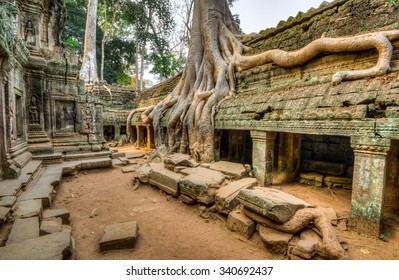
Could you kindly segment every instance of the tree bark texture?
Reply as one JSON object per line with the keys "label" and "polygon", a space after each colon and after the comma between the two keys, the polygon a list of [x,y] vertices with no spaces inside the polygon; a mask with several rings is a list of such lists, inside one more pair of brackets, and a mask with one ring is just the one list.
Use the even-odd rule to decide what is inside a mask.
{"label": "tree bark texture", "polygon": [[98,82],[97,66],[96,51],[96,26],[97,14],[98,0],[88,0],[88,7],[86,25],[85,33],[84,50],[82,65],[80,72],[80,78],[86,82]]}

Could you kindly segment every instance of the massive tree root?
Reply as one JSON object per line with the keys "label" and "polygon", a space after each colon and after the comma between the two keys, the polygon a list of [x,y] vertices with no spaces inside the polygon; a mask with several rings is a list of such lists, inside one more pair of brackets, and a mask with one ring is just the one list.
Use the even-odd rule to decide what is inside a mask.
{"label": "massive tree root", "polygon": [[344,80],[353,80],[368,77],[373,77],[385,74],[390,68],[390,63],[392,56],[393,47],[390,41],[399,39],[399,31],[396,30],[365,34],[355,36],[338,38],[329,38],[323,37],[312,42],[303,48],[295,51],[270,50],[260,54],[249,56],[236,56],[235,67],[237,71],[241,71],[267,63],[273,62],[282,67],[291,67],[300,65],[308,61],[317,55],[323,52],[335,53],[344,52],[367,50],[375,48],[379,53],[377,64],[373,67],[369,69],[353,71],[345,71],[337,72],[332,78],[333,84],[337,84]]}
{"label": "massive tree root", "polygon": [[326,218],[323,211],[317,208],[306,208],[298,210],[289,221],[283,224],[280,224],[265,218],[255,213],[244,208],[245,215],[266,226],[279,231],[295,234],[306,228],[315,227],[319,230],[322,236],[324,253],[332,259],[346,259],[345,251],[341,245],[330,223]]}
{"label": "massive tree root", "polygon": [[[148,108],[141,114],[144,124],[153,123],[156,148],[165,145],[169,153],[178,152],[191,154],[198,161],[209,162],[214,160],[214,118],[218,105],[224,100],[232,96],[235,89],[235,78],[234,71],[242,71],[266,63],[273,62],[284,67],[290,67],[303,64],[321,52],[329,52],[333,53],[349,51],[358,51],[376,48],[380,54],[376,66],[366,70],[337,72],[333,77],[333,83],[338,83],[344,80],[350,80],[385,74],[390,68],[390,62],[393,50],[390,40],[399,39],[399,30],[387,31],[340,38],[321,38],[296,51],[271,50],[261,54],[253,55],[242,55],[246,48],[237,38],[238,30],[231,14],[226,0],[195,0],[193,24],[187,62],[182,77],[174,90],[160,102],[154,106]],[[161,121],[168,110],[167,135],[163,136],[161,132]]]}

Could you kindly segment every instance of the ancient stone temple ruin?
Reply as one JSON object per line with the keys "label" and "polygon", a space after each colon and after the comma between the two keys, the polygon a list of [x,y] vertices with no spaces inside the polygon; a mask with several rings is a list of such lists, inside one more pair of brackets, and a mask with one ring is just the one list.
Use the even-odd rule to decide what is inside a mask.
{"label": "ancient stone temple ruin", "polygon": [[[219,104],[215,117],[215,161],[224,160],[252,165],[254,175],[264,187],[279,183],[287,183],[297,180],[308,184],[331,187],[337,186],[352,189],[352,197],[350,225],[357,231],[378,237],[380,233],[383,213],[395,213],[398,209],[398,121],[398,97],[397,34],[392,40],[393,50],[390,62],[390,70],[375,77],[367,77],[332,83],[334,74],[340,71],[367,69],[374,66],[379,59],[380,47],[348,52],[330,53],[322,48],[314,58],[299,66],[282,67],[272,61],[235,73],[237,83],[235,95]],[[252,48],[248,55],[258,54],[274,49],[289,51],[298,50],[323,37],[330,38],[381,31],[398,32],[398,13],[394,11],[395,7],[384,1],[338,1],[326,3],[317,8],[280,22],[276,28],[264,30],[259,35],[245,37],[245,45]],[[150,138],[147,142],[151,143],[151,130],[141,119],[141,114],[148,106],[155,105],[173,89],[179,79],[173,79],[144,93],[138,102],[139,108],[134,110],[128,120],[132,129],[133,142],[142,143],[142,134]],[[166,135],[169,112],[161,119],[162,135]]]}
{"label": "ancient stone temple ruin", "polygon": [[62,45],[60,39],[65,19],[64,1],[44,1],[1,1],[0,56],[1,127],[0,132],[1,143],[0,150],[1,167],[0,172],[0,178],[15,178],[19,176],[22,168],[34,158],[51,160],[55,162],[61,160],[61,152],[101,150],[105,141],[103,135],[102,124],[103,104],[99,97],[92,94],[86,94],[85,84],[78,80],[78,58],[73,49]]}
{"label": "ancient stone temple ruin", "polygon": [[[52,209],[54,198],[63,176],[70,176],[72,181],[81,170],[119,166],[133,185],[125,188],[132,192],[144,184],[158,188],[155,193],[166,196],[166,200],[198,207],[201,218],[206,218],[210,211],[226,224],[227,228],[249,239],[257,232],[268,250],[290,259],[347,259],[346,248],[333,232],[339,220],[333,209],[316,206],[279,190],[279,186],[294,182],[319,188],[342,188],[352,193],[349,217],[340,217],[345,227],[373,238],[380,238],[384,215],[398,214],[399,100],[399,17],[397,6],[382,0],[337,0],[280,22],[277,27],[238,37],[245,46],[244,59],[228,69],[235,90],[218,104],[212,113],[214,156],[210,162],[201,161],[201,154],[165,153],[165,147],[156,142],[156,135],[165,140],[168,136],[168,121],[173,112],[167,110],[160,117],[159,130],[147,119],[146,111],[164,100],[175,88],[184,73],[161,83],[139,94],[126,88],[104,84],[85,84],[79,80],[79,58],[72,48],[62,44],[60,38],[65,18],[64,0],[0,1],[0,225],[9,224],[9,233],[0,245],[0,259],[74,259],[74,247],[68,209]],[[138,237],[138,221],[104,226],[104,234],[99,243],[99,251],[132,248]],[[277,57],[289,57],[307,48],[314,53],[299,63],[282,63]],[[129,142],[141,151],[126,153],[108,147],[119,142]],[[349,40],[353,48],[338,50],[328,47]],[[129,238],[113,235],[122,229],[129,232]],[[250,63],[250,58],[264,55],[260,63]],[[313,240],[311,249],[305,251],[308,240]]]}

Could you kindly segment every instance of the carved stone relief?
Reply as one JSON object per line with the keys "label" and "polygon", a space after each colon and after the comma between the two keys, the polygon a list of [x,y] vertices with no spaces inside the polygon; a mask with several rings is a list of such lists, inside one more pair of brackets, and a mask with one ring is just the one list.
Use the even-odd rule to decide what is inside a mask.
{"label": "carved stone relief", "polygon": [[32,46],[36,46],[36,34],[34,26],[31,20],[28,20],[25,25],[25,40],[28,45]]}
{"label": "carved stone relief", "polygon": [[56,132],[75,132],[75,102],[73,101],[56,101],[55,104],[55,126]]}
{"label": "carved stone relief", "polygon": [[36,95],[32,95],[30,100],[28,109],[29,117],[29,124],[40,124],[40,111],[38,103],[38,99]]}

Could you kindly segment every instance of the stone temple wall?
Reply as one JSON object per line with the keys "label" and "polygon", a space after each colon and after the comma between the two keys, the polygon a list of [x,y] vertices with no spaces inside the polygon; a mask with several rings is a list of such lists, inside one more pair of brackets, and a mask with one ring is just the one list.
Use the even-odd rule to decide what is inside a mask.
{"label": "stone temple wall", "polygon": [[102,126],[103,112],[103,101],[97,96],[85,90],[83,82],[78,80],[78,57],[74,50],[62,44],[61,35],[65,19],[65,9],[63,0],[40,0],[34,1],[0,0],[0,106],[0,134],[1,142],[0,149],[1,169],[0,178],[14,178],[18,176],[22,168],[35,156],[57,152],[96,150],[107,148],[103,136]]}

